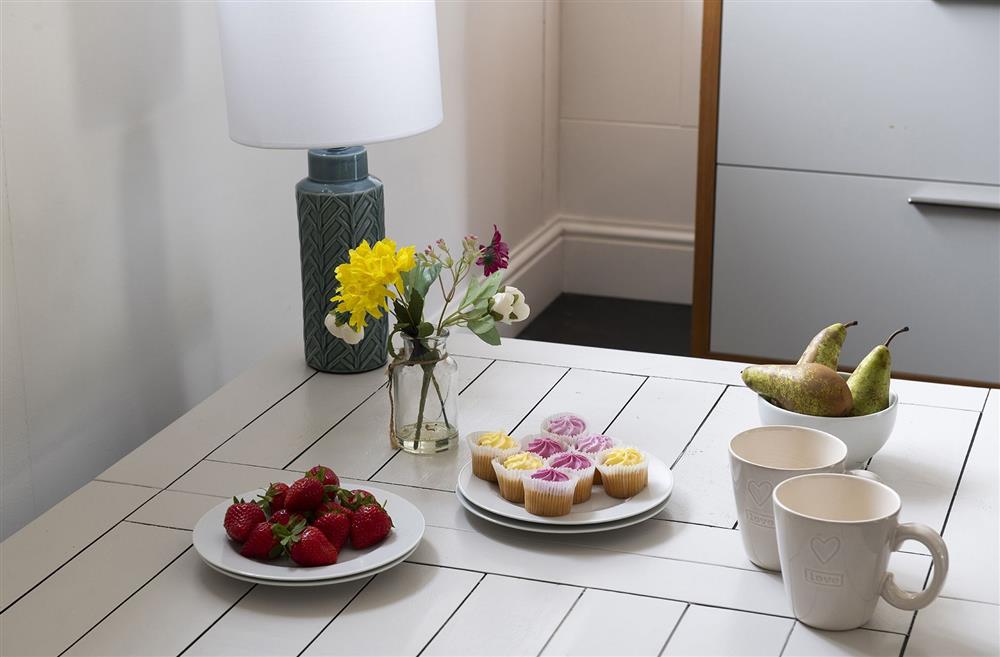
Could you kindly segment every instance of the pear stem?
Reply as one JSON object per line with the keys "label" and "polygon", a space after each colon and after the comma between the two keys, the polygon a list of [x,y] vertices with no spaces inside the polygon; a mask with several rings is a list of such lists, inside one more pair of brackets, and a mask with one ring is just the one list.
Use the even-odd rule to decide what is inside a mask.
{"label": "pear stem", "polygon": [[909,326],[905,326],[898,330],[893,333],[887,338],[883,344],[884,346],[888,347],[889,343],[891,342],[893,338],[902,333],[909,331]]}
{"label": "pear stem", "polygon": [[857,321],[850,321],[852,322],[845,323],[843,324],[844,328],[848,328],[849,327],[858,325],[860,323]]}

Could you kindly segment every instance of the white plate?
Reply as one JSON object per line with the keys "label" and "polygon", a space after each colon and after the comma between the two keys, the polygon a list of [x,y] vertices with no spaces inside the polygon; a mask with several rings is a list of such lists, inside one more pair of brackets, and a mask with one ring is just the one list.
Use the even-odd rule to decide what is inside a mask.
{"label": "white plate", "polygon": [[[355,550],[347,546],[341,551],[338,562],[329,566],[313,567],[297,566],[286,557],[267,562],[253,560],[239,555],[237,544],[229,539],[223,527],[225,512],[231,502],[223,502],[206,513],[198,522],[193,533],[193,546],[204,561],[216,569],[238,577],[280,583],[318,582],[322,580],[338,580],[372,572],[376,569],[400,560],[413,551],[423,536],[425,524],[423,515],[412,503],[394,493],[371,487],[364,487],[380,501],[386,500],[386,509],[394,523],[393,530],[381,544],[362,550]],[[264,491],[260,489],[242,494],[242,499],[252,499]]]}
{"label": "white plate", "polygon": [[210,563],[205,562],[210,568],[235,579],[261,585],[288,587],[312,587],[334,585],[369,577],[388,570],[404,562],[417,548],[413,550],[399,559],[371,570],[340,578],[316,580],[310,580],[298,582],[276,581],[255,578],[241,575],[220,569]]}
{"label": "white plate", "polygon": [[530,523],[549,525],[581,525],[596,524],[621,520],[642,514],[658,506],[668,498],[673,487],[673,476],[671,470],[659,459],[649,456],[648,486],[637,495],[627,499],[613,498],[605,494],[601,486],[595,486],[591,498],[586,502],[573,505],[571,512],[565,516],[553,517],[536,516],[526,511],[522,505],[509,502],[500,496],[498,485],[480,479],[472,474],[471,462],[467,463],[459,474],[457,486],[467,501],[484,510],[499,516]]}
{"label": "white plate", "polygon": [[606,532],[615,530],[641,523],[654,517],[667,506],[667,501],[643,513],[621,520],[604,523],[585,525],[568,526],[550,525],[524,522],[496,515],[482,509],[467,500],[460,491],[456,491],[456,495],[461,505],[471,513],[489,522],[506,527],[531,532],[551,534],[576,534]]}

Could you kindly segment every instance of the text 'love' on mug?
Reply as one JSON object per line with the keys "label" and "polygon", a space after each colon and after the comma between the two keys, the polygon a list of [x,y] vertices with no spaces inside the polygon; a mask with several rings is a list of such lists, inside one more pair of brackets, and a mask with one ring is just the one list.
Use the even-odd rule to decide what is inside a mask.
{"label": "text 'love' on mug", "polygon": [[[796,618],[808,625],[825,630],[845,630],[860,627],[871,619],[880,596],[892,605],[907,611],[923,608],[935,599],[943,586],[948,568],[948,550],[939,534],[923,524],[897,522],[901,504],[898,493],[880,482],[841,474],[809,474],[788,479],[775,488],[773,502],[783,581]],[[887,567],[889,556],[907,539],[917,540],[929,550],[933,561],[933,577],[926,589],[920,592],[909,592],[898,587]]]}
{"label": "text 'love' on mug", "polygon": [[[741,432],[731,440],[729,450],[731,471],[739,528],[745,551],[751,562],[760,567],[771,570],[780,570],[771,496],[775,487],[788,478],[808,473],[827,472],[843,473],[848,449],[844,443],[829,433],[805,427],[779,425],[758,427]],[[866,476],[873,476],[866,472],[851,471]]]}

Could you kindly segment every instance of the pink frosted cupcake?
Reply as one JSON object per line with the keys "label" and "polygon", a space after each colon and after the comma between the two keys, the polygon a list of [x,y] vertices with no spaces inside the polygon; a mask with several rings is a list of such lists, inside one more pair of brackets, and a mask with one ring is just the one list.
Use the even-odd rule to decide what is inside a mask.
{"label": "pink frosted cupcake", "polygon": [[[592,458],[596,463],[600,461],[600,457],[609,450],[617,446],[617,441],[609,436],[603,435],[590,435],[588,436],[582,436],[577,439],[574,446],[575,450],[584,454]],[[594,484],[601,484],[602,482],[600,471],[596,471],[594,477]]]}
{"label": "pink frosted cupcake", "polygon": [[543,458],[547,458],[554,455],[568,451],[568,444],[558,436],[547,434],[535,434],[522,439],[521,444],[523,451],[534,453]]}
{"label": "pink frosted cupcake", "polygon": [[523,483],[525,498],[525,510],[535,515],[551,517],[570,514],[573,502],[577,479],[574,475],[550,468],[543,468],[524,478]]}
{"label": "pink frosted cupcake", "polygon": [[541,430],[546,433],[554,434],[569,440],[571,440],[586,433],[588,428],[587,422],[581,417],[575,414],[563,412],[547,417],[541,424]]}
{"label": "pink frosted cupcake", "polygon": [[565,452],[549,457],[548,466],[563,472],[574,475],[578,478],[573,500],[574,504],[585,502],[591,497],[594,475],[596,471],[595,464],[590,457],[578,452]]}

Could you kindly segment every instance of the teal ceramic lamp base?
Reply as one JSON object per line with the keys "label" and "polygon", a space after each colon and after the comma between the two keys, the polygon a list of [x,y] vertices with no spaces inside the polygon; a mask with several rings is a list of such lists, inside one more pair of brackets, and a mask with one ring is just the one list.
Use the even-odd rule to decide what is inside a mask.
{"label": "teal ceramic lamp base", "polygon": [[336,290],[335,267],[348,260],[348,251],[365,239],[371,244],[385,237],[383,185],[380,180],[368,175],[366,149],[358,147],[309,150],[309,176],[297,184],[296,193],[301,251],[305,356],[308,366],[320,371],[335,373],[353,373],[369,371],[384,366],[387,356],[388,317],[368,321],[364,338],[356,345],[349,345],[327,332],[324,322]]}

